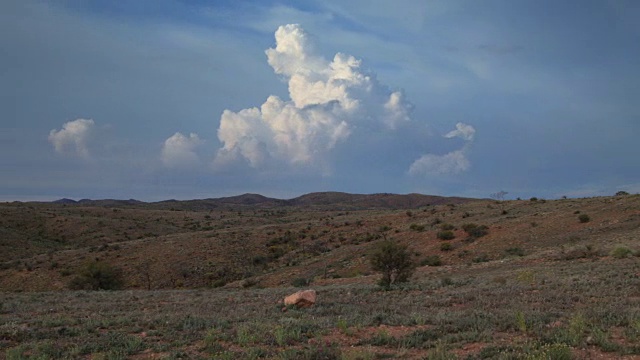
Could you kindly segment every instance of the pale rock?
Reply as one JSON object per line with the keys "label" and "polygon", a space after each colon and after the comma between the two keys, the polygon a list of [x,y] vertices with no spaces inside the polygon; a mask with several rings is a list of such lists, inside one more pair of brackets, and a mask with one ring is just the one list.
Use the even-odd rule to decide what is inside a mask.
{"label": "pale rock", "polygon": [[299,307],[308,307],[313,305],[316,301],[316,290],[302,290],[288,296],[284,300],[284,305],[286,306],[291,305],[295,305]]}

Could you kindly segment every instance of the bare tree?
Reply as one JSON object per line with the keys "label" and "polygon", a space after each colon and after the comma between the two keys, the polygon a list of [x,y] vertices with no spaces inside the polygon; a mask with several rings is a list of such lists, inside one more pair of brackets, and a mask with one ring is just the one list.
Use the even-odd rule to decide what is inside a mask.
{"label": "bare tree", "polygon": [[504,200],[504,196],[508,194],[508,192],[502,190],[498,192],[490,194],[490,196],[491,198],[499,201]]}

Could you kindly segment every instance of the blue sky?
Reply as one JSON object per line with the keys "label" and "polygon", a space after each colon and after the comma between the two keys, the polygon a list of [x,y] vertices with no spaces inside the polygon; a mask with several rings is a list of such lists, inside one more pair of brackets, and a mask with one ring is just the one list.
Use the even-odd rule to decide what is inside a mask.
{"label": "blue sky", "polygon": [[640,1],[363,1],[211,1],[157,0],[119,1],[61,0],[57,1],[7,0],[0,3],[0,196],[0,200],[50,200],[60,198],[187,199],[225,196],[251,192],[285,199],[316,191],[419,193],[483,198],[503,189],[508,198],[611,195],[617,191],[640,192],[640,161],[637,142],[640,126]]}

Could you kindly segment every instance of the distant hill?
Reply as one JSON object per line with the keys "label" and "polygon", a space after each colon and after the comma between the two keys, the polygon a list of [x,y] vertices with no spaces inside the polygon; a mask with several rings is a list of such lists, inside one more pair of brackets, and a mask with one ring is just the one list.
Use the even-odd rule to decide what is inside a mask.
{"label": "distant hill", "polygon": [[61,204],[77,204],[91,206],[103,206],[108,207],[129,206],[145,204],[145,202],[133,199],[126,200],[110,199],[93,200],[91,199],[82,199],[77,201],[67,198],[63,198],[58,200],[52,201],[52,203]]}
{"label": "distant hill", "polygon": [[63,198],[58,200],[52,201],[52,203],[61,204],[75,204],[78,202],[76,201],[71,199],[65,198]]}
{"label": "distant hill", "polygon": [[128,200],[116,200],[112,199],[98,200],[84,199],[77,201],[65,198],[52,202],[59,204],[75,204],[89,206],[120,207],[138,205],[155,209],[192,210],[200,210],[215,209],[220,207],[239,206],[249,206],[265,208],[286,206],[317,207],[339,209],[404,209],[417,208],[431,205],[448,204],[460,204],[479,199],[456,197],[445,197],[412,193],[403,195],[387,193],[371,194],[354,194],[339,192],[316,192],[307,194],[291,199],[286,200],[267,197],[259,194],[248,193],[235,196],[215,198],[188,200],[174,200],[174,199],[148,203],[132,199]]}
{"label": "distant hill", "polygon": [[374,194],[353,194],[338,192],[318,192],[308,194],[289,200],[289,205],[308,206],[334,206],[349,207],[365,209],[381,208],[388,209],[404,209],[417,208],[431,205],[450,204],[459,204],[477,200],[476,199],[457,197],[446,197],[417,194],[416,193],[403,195],[386,193]]}

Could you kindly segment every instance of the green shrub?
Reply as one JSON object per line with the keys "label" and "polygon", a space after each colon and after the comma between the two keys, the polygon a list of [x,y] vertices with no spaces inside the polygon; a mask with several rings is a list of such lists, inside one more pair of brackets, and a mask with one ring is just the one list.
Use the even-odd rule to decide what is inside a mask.
{"label": "green shrub", "polygon": [[621,245],[619,245],[614,248],[610,253],[611,256],[619,259],[628,257],[633,255],[633,251],[629,248],[625,246]]}
{"label": "green shrub", "polygon": [[519,247],[513,247],[505,250],[505,253],[508,255],[519,256],[521,257],[525,255],[525,253],[523,249]]}
{"label": "green shrub", "polygon": [[441,231],[437,233],[437,238],[443,240],[451,240],[455,238],[455,234],[450,230],[444,230],[446,231]]}
{"label": "green shrub", "polygon": [[472,259],[472,262],[477,263],[487,262],[491,260],[490,259],[487,254],[480,254]]}
{"label": "green shrub", "polygon": [[453,248],[452,244],[448,242],[443,242],[445,243],[441,243],[440,248],[441,251],[449,251],[453,250]]}
{"label": "green shrub", "polygon": [[411,224],[409,228],[412,230],[417,231],[419,232],[424,231],[425,227],[424,225],[419,225],[414,223],[412,224]]}
{"label": "green shrub", "polygon": [[440,225],[441,230],[445,231],[448,230],[454,230],[455,228],[455,226],[451,224],[445,223]]}
{"label": "green shrub", "polygon": [[544,345],[541,350],[540,358],[544,359],[563,360],[570,360],[574,358],[572,354],[571,349],[568,345],[560,343],[552,344]]}
{"label": "green shrub", "polygon": [[420,264],[422,266],[440,266],[442,265],[442,261],[439,255],[432,255],[428,256],[421,261]]}
{"label": "green shrub", "polygon": [[482,237],[488,234],[488,227],[484,225],[478,225],[474,223],[467,223],[462,226],[462,229],[472,238],[477,238]]}
{"label": "green shrub", "polygon": [[581,223],[586,223],[590,221],[590,219],[589,215],[585,214],[580,214],[582,215],[579,215],[578,219],[580,222]]}
{"label": "green shrub", "polygon": [[388,288],[391,284],[407,282],[413,272],[414,267],[411,256],[407,250],[407,246],[400,245],[391,240],[385,240],[377,245],[370,257],[370,262],[372,266],[373,270],[382,272],[382,277],[379,283],[382,287]]}
{"label": "green shrub", "polygon": [[69,287],[73,290],[116,290],[122,288],[124,284],[124,282],[121,270],[107,263],[100,261],[91,261],[83,266],[76,277],[70,282]]}
{"label": "green shrub", "polygon": [[292,286],[299,287],[305,287],[309,285],[310,283],[310,281],[308,279],[304,278],[295,278],[291,283]]}

